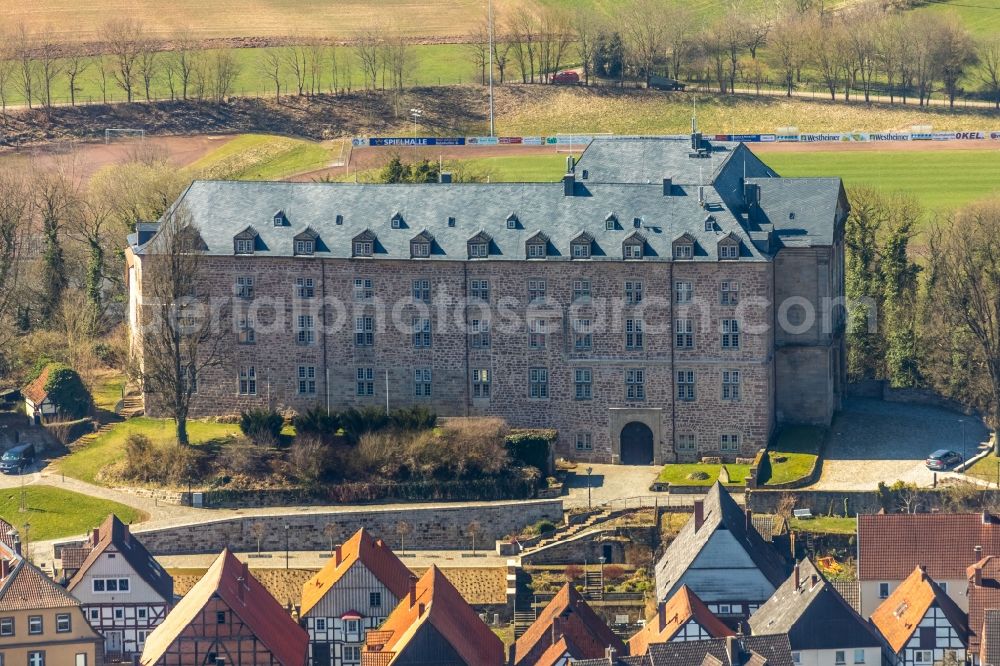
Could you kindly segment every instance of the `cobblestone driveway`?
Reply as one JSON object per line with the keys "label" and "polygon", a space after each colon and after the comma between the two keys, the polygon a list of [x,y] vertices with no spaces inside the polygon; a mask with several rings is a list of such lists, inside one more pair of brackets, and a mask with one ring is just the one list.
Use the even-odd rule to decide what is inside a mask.
{"label": "cobblestone driveway", "polygon": [[[859,398],[848,398],[833,424],[820,480],[814,487],[824,489],[874,489],[880,480],[889,483],[900,480],[930,487],[934,474],[925,468],[923,461],[931,451],[941,448],[951,449],[970,457],[978,451],[979,443],[987,441],[988,433],[984,425],[977,419],[939,408]],[[964,419],[965,441],[963,445],[963,428],[960,419]]]}

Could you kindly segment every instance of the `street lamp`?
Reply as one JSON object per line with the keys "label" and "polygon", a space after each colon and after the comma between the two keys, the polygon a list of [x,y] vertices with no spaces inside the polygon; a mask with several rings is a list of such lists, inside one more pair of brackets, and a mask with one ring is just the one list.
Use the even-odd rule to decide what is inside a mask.
{"label": "street lamp", "polygon": [[961,424],[962,439],[963,451],[963,462],[967,461],[967,448],[965,434],[965,419],[959,419],[959,423]]}
{"label": "street lamp", "polygon": [[286,570],[289,569],[289,525],[285,523],[284,527],[285,533],[285,558]]}
{"label": "street lamp", "polygon": [[604,580],[604,565],[607,559],[603,556],[599,556],[600,570],[601,597],[603,600],[604,587],[605,589]]}
{"label": "street lamp", "polygon": [[413,137],[416,138],[417,136],[417,126],[418,120],[422,117],[423,113],[422,109],[416,108],[411,108],[410,112],[413,122]]}
{"label": "street lamp", "polygon": [[588,505],[588,509],[592,509],[591,483],[593,468],[589,466],[585,470],[587,474]]}

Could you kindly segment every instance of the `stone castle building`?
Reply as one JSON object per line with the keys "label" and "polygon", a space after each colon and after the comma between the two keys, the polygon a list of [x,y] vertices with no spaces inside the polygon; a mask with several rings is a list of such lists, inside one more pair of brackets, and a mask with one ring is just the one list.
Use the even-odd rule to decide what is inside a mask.
{"label": "stone castle building", "polygon": [[[516,426],[557,428],[561,456],[639,464],[753,455],[782,422],[829,424],[844,387],[844,223],[849,207],[839,178],[781,178],[742,144],[709,142],[696,134],[686,138],[596,139],[559,183],[383,185],[196,181],[185,191],[172,210],[184,213],[191,245],[201,252],[192,295],[216,303],[223,349],[220,361],[198,373],[192,416],[228,414],[259,405],[297,411],[315,407],[426,405],[442,416],[497,415]],[[156,225],[140,225],[127,250],[131,324],[138,331],[153,289],[143,283],[143,268],[163,256]],[[146,395],[148,413],[165,414],[153,396]],[[142,335],[136,335],[135,352],[142,359]]]}

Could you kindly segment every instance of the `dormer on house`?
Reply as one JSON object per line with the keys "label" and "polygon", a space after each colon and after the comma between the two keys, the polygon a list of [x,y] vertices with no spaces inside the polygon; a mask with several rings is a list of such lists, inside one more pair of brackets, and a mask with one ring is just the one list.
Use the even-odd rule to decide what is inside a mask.
{"label": "dormer on house", "polygon": [[520,221],[518,217],[515,213],[511,213],[506,219],[506,228],[510,230],[515,230],[520,228]]}
{"label": "dormer on house", "polygon": [[375,243],[377,239],[376,234],[368,228],[363,231],[352,239],[352,257],[372,257],[374,254]]}
{"label": "dormer on house", "polygon": [[591,258],[593,250],[594,239],[593,235],[587,232],[582,232],[571,241],[571,259],[587,259]]}
{"label": "dormer on house", "polygon": [[397,212],[390,218],[390,225],[392,229],[400,229],[407,228],[403,217],[401,213]]}
{"label": "dormer on house", "polygon": [[634,231],[622,242],[623,254],[623,259],[643,259],[646,243],[646,237],[638,231]]}
{"label": "dormer on house", "polygon": [[428,258],[431,254],[431,248],[435,238],[425,229],[421,231],[418,235],[411,239],[410,244],[410,254],[411,258]]}
{"label": "dormer on house", "polygon": [[690,260],[694,258],[695,240],[691,234],[685,232],[673,241],[672,246],[672,255],[675,260]]}
{"label": "dormer on house", "polygon": [[609,213],[605,219],[605,231],[613,231],[619,229],[619,225],[618,218],[614,213]]}
{"label": "dormer on house", "polygon": [[319,234],[310,227],[308,227],[293,238],[294,248],[294,254],[297,256],[311,256],[315,254],[317,242],[319,238]]}
{"label": "dormer on house", "polygon": [[525,243],[525,250],[527,258],[534,259],[545,258],[547,255],[547,250],[549,242],[549,237],[541,231],[536,231]]}
{"label": "dormer on house", "polygon": [[274,213],[272,220],[274,227],[279,227],[288,226],[289,222],[284,210],[279,210]]}
{"label": "dormer on house", "polygon": [[486,258],[489,256],[489,251],[492,240],[491,236],[482,230],[467,241],[468,255],[469,259]]}
{"label": "dormer on house", "polygon": [[718,241],[718,260],[739,260],[742,243],[738,236],[731,232],[723,237]]}
{"label": "dormer on house", "polygon": [[249,226],[234,237],[234,253],[237,255],[251,255],[255,253],[257,239],[259,235],[254,226]]}

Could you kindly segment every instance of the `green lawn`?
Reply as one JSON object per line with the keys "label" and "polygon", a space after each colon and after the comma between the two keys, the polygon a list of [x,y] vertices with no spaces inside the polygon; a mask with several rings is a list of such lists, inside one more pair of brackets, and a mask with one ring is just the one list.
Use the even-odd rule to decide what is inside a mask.
{"label": "green lawn", "polygon": [[[190,165],[186,171],[198,177],[213,179],[252,180],[275,180],[322,168],[332,160],[331,150],[317,142],[281,136],[254,134],[247,134],[234,138]],[[334,144],[338,155],[340,150],[340,143]]]}
{"label": "green lawn", "polygon": [[[689,464],[668,464],[664,466],[659,475],[657,481],[664,483],[670,483],[678,485],[701,486],[710,486],[715,484],[718,479],[722,465],[691,463]],[[742,486],[749,471],[749,465],[726,464],[725,466],[730,476],[730,485]],[[689,479],[688,475],[696,472],[705,472],[708,476],[707,480]]]}
{"label": "green lawn", "polygon": [[[811,470],[817,458],[825,433],[822,428],[807,426],[791,426],[783,429],[778,435],[774,444],[769,450],[772,470],[771,476],[764,485],[790,482],[805,477]],[[778,457],[786,459],[782,462],[776,461]]]}
{"label": "green lawn", "polygon": [[802,520],[793,517],[790,521],[790,528],[796,531],[806,531],[814,533],[843,534],[856,534],[856,518],[850,517],[832,517],[818,516],[811,519]]}
{"label": "green lawn", "polygon": [[989,37],[1000,33],[1000,0],[933,0],[935,1],[926,3],[913,11],[929,12],[938,15],[942,15],[946,13],[956,13],[970,31],[978,37]]}
{"label": "green lawn", "polygon": [[109,513],[114,513],[126,524],[145,520],[143,512],[116,502],[104,500],[49,486],[28,486],[24,489],[28,511],[20,512],[21,488],[10,488],[0,491],[0,517],[17,528],[23,534],[25,521],[30,524],[27,537],[30,541],[45,540],[81,534],[100,524]]}
{"label": "green lawn", "polygon": [[111,376],[102,378],[97,381],[94,386],[90,387],[91,393],[95,407],[102,410],[113,411],[118,402],[122,400],[122,392],[125,382],[123,376],[113,375]]}
{"label": "green lawn", "polygon": [[762,154],[763,159],[783,176],[825,176],[836,175],[843,178],[847,187],[854,185],[872,185],[888,190],[903,190],[913,193],[921,203],[929,209],[950,209],[980,198],[1000,194],[1000,152],[993,150],[937,150],[925,151],[871,152],[867,151],[845,152],[806,152]]}
{"label": "green lawn", "polygon": [[[154,443],[167,443],[174,440],[174,424],[172,420],[140,417],[116,424],[111,431],[97,438],[89,445],[68,455],[57,461],[59,471],[69,476],[91,483],[98,483],[95,476],[104,467],[121,459],[123,444],[128,436],[135,433],[147,435]],[[236,424],[224,424],[199,421],[188,421],[189,440],[193,444],[201,444],[236,435],[240,432]]]}
{"label": "green lawn", "polygon": [[998,473],[1000,473],[1000,458],[992,455],[988,455],[978,461],[964,473],[987,481],[992,484],[997,484],[998,480]]}

